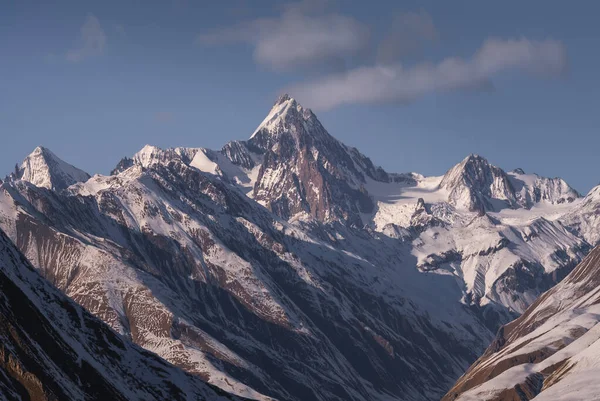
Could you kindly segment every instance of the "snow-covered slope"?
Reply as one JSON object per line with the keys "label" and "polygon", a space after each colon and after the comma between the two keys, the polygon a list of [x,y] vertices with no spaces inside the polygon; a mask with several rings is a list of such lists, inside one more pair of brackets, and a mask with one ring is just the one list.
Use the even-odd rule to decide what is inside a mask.
{"label": "snow-covered slope", "polygon": [[600,186],[596,186],[578,204],[563,217],[560,221],[575,233],[580,236],[593,245],[600,244]]}
{"label": "snow-covered slope", "polygon": [[511,185],[514,192],[516,201],[521,207],[530,208],[539,203],[559,204],[572,203],[580,197],[579,193],[568,185],[565,181],[559,178],[551,178],[541,177],[536,174],[526,174],[521,168],[508,173]]}
{"label": "snow-covered slope", "polygon": [[363,215],[363,220],[375,230],[395,238],[399,237],[412,243],[412,252],[417,258],[417,267],[433,274],[454,274],[465,284],[465,303],[490,307],[496,312],[522,313],[543,291],[547,290],[571,270],[589,250],[590,246],[581,236],[564,226],[557,220],[579,205],[578,194],[561,180],[517,173],[506,173],[480,156],[471,155],[450,170],[442,177],[424,177],[415,173],[398,176],[389,182],[368,181],[365,187],[376,203],[375,211],[369,215]]}
{"label": "snow-covered slope", "polygon": [[90,178],[89,174],[63,161],[49,150],[43,147],[37,147],[31,154],[27,156],[21,165],[18,172],[18,178],[31,183],[39,187],[57,190],[64,189],[73,184],[79,182],[84,182]]}
{"label": "snow-covered slope", "polygon": [[496,339],[481,358],[477,361],[446,396],[443,400],[479,401],[522,400],[550,401],[571,400],[600,400],[600,383],[598,379],[600,372],[600,248],[595,248],[586,259],[560,283],[541,297],[518,319],[502,328]]}
{"label": "snow-covered slope", "polygon": [[117,400],[138,401],[193,400],[221,401],[237,399],[211,387],[196,377],[189,375],[125,340],[107,326],[57,290],[39,275],[0,229],[0,356],[0,400]]}

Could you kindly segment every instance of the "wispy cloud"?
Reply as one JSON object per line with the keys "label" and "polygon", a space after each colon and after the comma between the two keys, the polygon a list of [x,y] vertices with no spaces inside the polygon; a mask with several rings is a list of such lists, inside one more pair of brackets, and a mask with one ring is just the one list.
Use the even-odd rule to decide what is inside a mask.
{"label": "wispy cloud", "polygon": [[567,54],[565,46],[561,42],[553,40],[535,41],[522,38],[515,40],[487,39],[476,53],[469,59],[453,57],[447,58],[437,64],[423,64],[408,68],[399,63],[391,65],[376,65],[357,68],[341,74],[335,74],[288,88],[288,92],[299,99],[309,107],[319,110],[328,110],[344,104],[371,103],[410,102],[430,93],[465,89],[489,88],[491,79],[499,73],[509,70],[521,70],[536,76],[546,77],[559,75],[567,69]]}
{"label": "wispy cloud", "polygon": [[67,60],[73,62],[79,62],[91,57],[98,56],[103,53],[106,46],[107,38],[105,33],[98,19],[94,15],[89,15],[82,26],[81,29],[77,47],[67,52],[66,57]]}
{"label": "wispy cloud", "polygon": [[261,18],[237,25],[198,36],[198,42],[204,45],[218,45],[236,43],[247,43],[254,47],[254,57],[257,63],[275,70],[288,70],[327,63],[359,52],[367,46],[370,34],[368,27],[351,17],[335,13],[325,13],[326,3],[321,0],[306,0],[301,2],[286,4],[280,16],[273,18]]}
{"label": "wispy cloud", "polygon": [[560,75],[567,67],[567,53],[563,43],[555,40],[507,39],[487,39],[471,58],[449,57],[435,63],[414,63],[419,56],[418,51],[426,45],[437,42],[441,35],[429,14],[424,10],[404,12],[393,15],[392,24],[381,36],[372,36],[370,27],[353,17],[329,10],[333,0],[304,0],[282,4],[278,17],[260,18],[223,29],[198,35],[198,42],[204,45],[223,45],[235,43],[247,43],[253,47],[255,62],[276,71],[298,70],[307,73],[307,67],[340,65],[345,68],[340,72],[309,79],[284,89],[309,107],[319,110],[327,110],[346,104],[369,103],[408,103],[428,94],[458,90],[491,90],[493,77],[504,71],[517,70],[539,77]]}

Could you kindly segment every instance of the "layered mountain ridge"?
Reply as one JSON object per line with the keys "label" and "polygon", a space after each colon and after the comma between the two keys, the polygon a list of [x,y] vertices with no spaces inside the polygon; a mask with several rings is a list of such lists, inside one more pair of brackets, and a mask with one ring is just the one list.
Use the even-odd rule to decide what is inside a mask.
{"label": "layered mountain ridge", "polygon": [[5,234],[0,230],[0,369],[0,399],[5,400],[153,400],[190,400],[222,401],[239,399],[207,385],[198,378],[187,374],[165,362],[156,356],[124,340],[99,320],[54,288],[38,274]]}
{"label": "layered mountain ridge", "polygon": [[600,247],[597,247],[561,282],[538,299],[521,317],[502,328],[496,339],[483,355],[453,387],[443,400],[480,401],[498,401],[510,399],[531,400],[594,400],[600,398],[600,389],[597,378],[600,373]]}
{"label": "layered mountain ridge", "polygon": [[365,156],[331,136],[313,113],[288,96],[282,96],[248,140],[228,142],[220,151],[201,148],[162,149],[148,145],[133,156],[124,158],[109,176],[72,177],[57,187],[52,168],[46,180],[38,181],[25,174],[8,178],[0,187],[0,226],[47,279],[122,335],[184,369],[229,392],[254,399],[317,400],[435,400],[442,396],[455,380],[492,340],[497,328],[525,311],[543,293],[563,278],[585,257],[594,242],[595,220],[582,216],[596,212],[592,193],[583,199],[560,178],[549,179],[515,170],[509,173],[472,154],[441,177],[386,172]]}

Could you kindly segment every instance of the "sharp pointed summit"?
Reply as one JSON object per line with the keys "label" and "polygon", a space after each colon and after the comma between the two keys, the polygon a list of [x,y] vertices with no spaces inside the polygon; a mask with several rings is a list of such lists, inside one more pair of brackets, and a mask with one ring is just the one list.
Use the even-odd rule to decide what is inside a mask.
{"label": "sharp pointed summit", "polygon": [[372,180],[388,181],[387,173],[373,165],[371,161],[357,150],[346,146],[327,132],[314,113],[286,94],[279,97],[271,111],[254,133],[247,143],[251,149],[263,154],[262,163],[254,189],[253,197],[285,219],[303,215],[311,216],[320,221],[331,221],[335,220],[357,225],[361,224],[360,213],[372,211],[373,203],[367,192],[362,188],[369,176]]}
{"label": "sharp pointed summit", "polygon": [[39,187],[56,190],[62,190],[78,182],[84,182],[91,178],[89,174],[65,162],[48,149],[44,147],[39,146],[29,155],[23,161],[19,169],[17,178],[28,182]]}
{"label": "sharp pointed summit", "polygon": [[516,202],[511,184],[505,172],[501,169],[492,165],[484,158],[475,154],[471,154],[447,172],[440,183],[440,187],[449,192],[449,202],[455,206],[473,211],[493,211],[503,206],[513,207]]}
{"label": "sharp pointed summit", "polygon": [[262,148],[268,147],[284,133],[289,133],[297,137],[304,134],[317,135],[325,135],[329,136],[326,131],[311,110],[302,106],[293,98],[286,94],[279,97],[265,119],[257,128],[250,138],[250,141],[255,145]]}
{"label": "sharp pointed summit", "polygon": [[285,93],[281,95],[280,95],[276,101],[274,105],[274,107],[279,105],[288,101],[295,101],[289,94]]}

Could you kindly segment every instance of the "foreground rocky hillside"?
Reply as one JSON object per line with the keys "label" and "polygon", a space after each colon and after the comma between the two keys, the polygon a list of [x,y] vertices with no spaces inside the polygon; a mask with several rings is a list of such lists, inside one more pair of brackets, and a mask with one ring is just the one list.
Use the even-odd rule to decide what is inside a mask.
{"label": "foreground rocky hillside", "polygon": [[2,231],[0,233],[0,400],[141,400],[194,400],[221,401],[238,399],[204,383],[198,378],[185,373],[152,354],[125,340],[106,325],[61,293],[40,276]]}
{"label": "foreground rocky hillside", "polygon": [[600,246],[585,258],[583,262],[560,283],[542,296],[518,319],[503,327],[495,340],[484,354],[453,387],[443,400],[479,401],[526,400],[600,400],[600,383],[597,379],[600,373]]}
{"label": "foreground rocky hillside", "polygon": [[82,174],[43,148],[38,149],[0,187],[0,226],[43,276],[122,335],[189,372],[229,392],[255,399],[310,400],[437,400],[484,350],[500,326],[525,311],[542,294],[570,272],[589,253],[593,220],[586,219],[585,231],[576,219],[578,209],[589,210],[587,201],[560,179],[548,179],[518,170],[508,173],[473,154],[439,177],[384,172],[356,149],[344,145],[328,133],[313,113],[288,96],[282,96],[249,140],[229,142],[219,151],[200,148],[161,149],[150,145],[121,161],[110,176]]}

